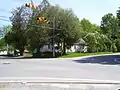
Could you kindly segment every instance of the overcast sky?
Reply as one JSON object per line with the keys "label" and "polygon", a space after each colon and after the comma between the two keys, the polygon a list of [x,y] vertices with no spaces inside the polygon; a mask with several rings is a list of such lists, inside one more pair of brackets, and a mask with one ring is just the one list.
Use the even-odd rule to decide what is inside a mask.
{"label": "overcast sky", "polygon": [[[116,12],[116,10],[117,10],[119,6],[120,8],[120,0],[47,0],[53,5],[58,4],[60,6],[64,8],[72,8],[72,9],[76,15],[77,15],[80,20],[83,18],[89,19],[92,23],[100,25],[101,19],[102,16],[108,13],[113,13],[115,16]],[[10,17],[11,15],[10,11],[15,8],[27,2],[30,2],[30,0],[1,0],[0,5],[0,16],[3,16]],[[1,21],[0,19],[0,26],[5,25],[7,25],[11,23],[6,21]],[[40,3],[43,0],[33,0],[33,1],[36,5]],[[7,18],[6,18],[4,19],[9,19]]]}

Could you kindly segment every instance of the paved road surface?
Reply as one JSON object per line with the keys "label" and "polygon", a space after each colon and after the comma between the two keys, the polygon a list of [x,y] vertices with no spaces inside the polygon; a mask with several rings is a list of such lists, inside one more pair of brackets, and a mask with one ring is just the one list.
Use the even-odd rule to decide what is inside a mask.
{"label": "paved road surface", "polygon": [[[119,55],[116,55],[112,56],[108,56],[100,57],[90,58],[79,60],[67,60],[61,59],[63,60],[58,59],[52,60],[38,60],[32,59],[34,60],[30,60],[24,59],[26,60],[17,59],[11,60],[13,59],[1,59],[0,68],[0,77],[48,77],[65,78],[73,78],[86,79],[90,79],[107,80],[119,80],[120,82],[120,69],[119,60],[120,56]],[[117,57],[117,61],[115,65],[115,60]],[[103,62],[104,59],[104,64],[103,63],[101,64],[98,62]],[[114,65],[110,63],[113,62],[114,62]],[[105,63],[106,61],[107,63],[106,65]],[[4,63],[7,62],[9,63]],[[95,62],[97,63],[94,63]]]}
{"label": "paved road surface", "polygon": [[[82,79],[87,79],[104,80],[113,80],[120,81],[120,64],[119,60],[120,56],[118,55],[113,55],[111,56],[94,57],[79,59],[80,60],[64,59],[59,59],[49,60],[31,59],[32,60],[24,59],[26,60],[20,59],[0,59],[0,78],[11,77],[36,77],[59,78],[65,78]],[[103,89],[98,89],[101,90],[105,90]],[[23,88],[22,90],[24,90]],[[112,90],[114,90],[113,88]]]}

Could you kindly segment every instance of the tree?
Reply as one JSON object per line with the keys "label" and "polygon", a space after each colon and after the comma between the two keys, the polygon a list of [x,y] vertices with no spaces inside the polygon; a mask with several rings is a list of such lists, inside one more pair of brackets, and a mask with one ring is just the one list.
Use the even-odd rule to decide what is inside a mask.
{"label": "tree", "polygon": [[0,50],[2,50],[6,49],[5,45],[6,47],[5,39],[3,38],[1,39],[0,40]]}
{"label": "tree", "polygon": [[106,45],[109,49],[109,51],[114,51],[112,52],[120,51],[119,46],[120,31],[119,27],[120,29],[120,10],[118,10],[117,13],[117,17],[113,16],[113,14],[111,13],[109,13],[105,15],[102,17],[101,26],[101,33],[103,33],[103,34],[108,36],[108,37],[111,41],[111,43],[106,43]]}
{"label": "tree", "polygon": [[117,51],[120,52],[120,38],[119,38],[115,40],[115,44],[117,48]]}
{"label": "tree", "polygon": [[91,52],[89,53],[94,52],[100,52],[109,51],[109,48],[111,47],[107,47],[107,43],[110,43],[111,45],[111,42],[109,38],[105,35],[98,32],[94,32],[96,33],[89,33],[83,38],[86,42],[88,46],[88,52]]}
{"label": "tree", "polygon": [[13,26],[9,25],[5,25],[7,26],[2,26],[0,31],[2,35],[0,39],[0,49],[6,49],[6,45],[7,43],[5,41],[5,36],[7,33],[7,32],[11,31],[11,27]]}
{"label": "tree", "polygon": [[112,42],[111,49],[113,52],[117,52],[117,48],[114,42],[113,44]]}
{"label": "tree", "polygon": [[45,27],[47,27],[49,26],[45,23],[39,22],[38,23],[37,18],[41,17],[45,17],[46,18],[44,14],[46,13],[46,11],[50,4],[49,3],[47,0],[43,0],[41,4],[37,6],[39,7],[35,10],[33,10],[32,14],[28,22],[26,35],[27,39],[27,48],[32,51],[35,56],[39,56],[40,54],[40,49],[43,45],[48,43],[48,39],[49,39],[48,35],[49,33],[49,29]]}
{"label": "tree", "polygon": [[120,26],[120,6],[118,10],[117,9],[117,13],[118,23],[119,28]]}
{"label": "tree", "polygon": [[81,20],[81,25],[85,33],[91,32],[89,33],[93,32],[91,33],[98,31],[96,32],[100,31],[100,27],[98,25],[94,24],[93,24],[88,20],[84,18]]}
{"label": "tree", "polygon": [[6,33],[10,31],[12,27],[11,25],[8,25],[0,27],[0,38],[5,38],[3,37],[7,34]]}
{"label": "tree", "polygon": [[21,50],[20,51],[20,55],[23,55],[23,53],[26,43],[26,34],[25,36],[27,27],[27,22],[29,18],[29,13],[26,11],[29,11],[25,8],[27,7],[22,6],[20,7],[19,7],[12,11],[12,17],[10,17],[10,19],[12,23],[12,31],[7,33],[6,38],[5,36],[7,43],[8,43],[13,45],[15,49]]}
{"label": "tree", "polygon": [[10,30],[11,32],[12,26],[10,25],[5,25],[7,26],[3,26],[2,28],[4,32],[4,37]]}
{"label": "tree", "polygon": [[81,20],[81,23],[82,27],[85,32],[91,32],[92,30],[92,25],[90,21],[84,18]]}
{"label": "tree", "polygon": [[[71,45],[77,41],[80,36],[79,35],[81,27],[80,24],[79,20],[74,14],[72,10],[63,9],[58,6],[51,6],[48,4],[47,4],[48,6],[44,8],[40,9],[38,7],[38,10],[34,11],[32,15],[32,18],[30,18],[29,23],[30,25],[28,29],[28,43],[30,47],[31,47],[33,51],[37,48],[37,50],[45,44],[46,44],[46,42],[50,44],[52,44],[53,40],[54,37],[54,39],[55,43],[59,45],[57,46],[63,45],[60,47],[64,47],[62,49],[64,55],[66,53],[66,49],[67,45]],[[50,24],[42,23],[38,23],[36,19],[37,17],[41,17],[39,16],[43,16],[49,20]],[[54,32],[55,35],[53,36],[53,25],[55,25],[55,29],[56,28]],[[41,5],[39,6],[43,6],[45,5]],[[42,11],[39,11],[40,10]],[[34,37],[35,36],[37,37]]]}
{"label": "tree", "polygon": [[93,33],[88,33],[83,39],[85,40],[88,46],[88,52],[93,53],[91,52],[96,52],[96,47],[97,41],[95,37],[95,34]]}
{"label": "tree", "polygon": [[[59,12],[55,12],[57,13],[56,16],[57,22],[55,23],[59,26],[57,28],[62,30],[58,30],[58,32],[56,28],[56,33],[58,36],[57,35],[58,40],[56,40],[56,43],[63,43],[63,54],[66,54],[66,48],[69,44],[69,46],[72,45],[78,41],[80,37],[80,32],[82,28],[81,28],[79,20],[74,14],[72,10],[66,10],[59,8]],[[55,9],[59,7],[54,7]]]}
{"label": "tree", "polygon": [[86,42],[88,46],[88,52],[93,52],[106,51],[107,48],[104,41],[104,36],[106,35],[104,35],[100,32],[101,30],[99,26],[95,24],[93,24],[88,20],[84,18],[84,19],[81,20],[81,25],[83,29],[82,37]]}
{"label": "tree", "polygon": [[113,15],[112,13],[109,13],[107,14],[102,17],[101,26],[101,31],[102,33],[107,35],[108,37],[112,39],[116,39],[117,38],[117,34],[119,31],[118,23],[118,19],[114,16]]}

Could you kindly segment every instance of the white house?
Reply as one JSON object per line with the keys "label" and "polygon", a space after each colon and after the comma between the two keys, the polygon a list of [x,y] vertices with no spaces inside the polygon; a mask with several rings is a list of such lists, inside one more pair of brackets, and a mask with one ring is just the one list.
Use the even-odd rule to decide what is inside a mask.
{"label": "white house", "polygon": [[52,45],[50,44],[46,45],[45,45],[42,47],[40,49],[41,52],[52,52]]}
{"label": "white house", "polygon": [[[51,44],[48,44],[44,45],[44,46],[40,48],[40,52],[52,52],[53,50],[53,46]],[[59,49],[56,47],[58,47],[55,43],[54,48],[55,46],[55,52],[59,52]]]}
{"label": "white house", "polygon": [[74,43],[73,47],[72,45],[70,49],[67,49],[67,52],[87,52],[87,45],[81,44],[76,43],[75,45]]}
{"label": "white house", "polygon": [[7,55],[7,51],[0,51],[0,55]]}
{"label": "white house", "polygon": [[[71,47],[70,49],[66,49],[66,52],[87,52],[87,45],[85,41],[81,38],[80,38],[78,43],[76,43],[72,46]],[[40,49],[41,52],[52,52],[53,46],[50,44],[46,45],[45,45],[42,47]],[[61,51],[60,50],[56,48],[55,51],[57,52]],[[57,47],[56,43],[55,46],[56,47]]]}
{"label": "white house", "polygon": [[67,49],[67,52],[87,52],[87,47],[88,47],[85,41],[81,38],[80,38],[78,42],[79,43],[74,43],[73,46],[72,45],[70,49]]}

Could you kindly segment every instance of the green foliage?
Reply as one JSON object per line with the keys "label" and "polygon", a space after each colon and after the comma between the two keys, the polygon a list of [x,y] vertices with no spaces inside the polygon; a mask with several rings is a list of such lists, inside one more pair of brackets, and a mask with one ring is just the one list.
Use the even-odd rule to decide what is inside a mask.
{"label": "green foliage", "polygon": [[114,42],[111,46],[112,53],[113,52],[117,52],[117,48]]}
{"label": "green foliage", "polygon": [[[34,11],[28,23],[29,23],[29,25],[27,33],[27,41],[28,45],[32,51],[41,47],[45,44],[50,44],[48,43],[52,44],[53,32],[53,26],[54,24],[56,28],[54,32],[55,35],[54,38],[55,43],[60,44],[60,43],[64,43],[63,46],[65,48],[68,46],[66,45],[71,45],[76,42],[77,42],[78,38],[79,39],[81,27],[79,21],[79,20],[74,14],[72,10],[68,9],[63,9],[58,6],[51,6],[47,4],[48,6],[47,5],[44,9],[44,5],[40,5],[43,6],[41,11],[40,12],[38,7],[38,10]],[[43,16],[49,20],[50,24],[42,23],[38,23],[36,19],[37,17],[41,17],[39,16]],[[60,48],[64,49],[61,47],[60,47]],[[62,51],[64,51],[63,49]]]}
{"label": "green foliage", "polygon": [[88,32],[92,32],[92,25],[90,21],[84,18],[81,20],[81,24],[84,31]]}
{"label": "green foliage", "polygon": [[[92,53],[95,52],[104,52],[111,51],[115,52],[120,51],[120,10],[117,10],[117,17],[116,17],[111,13],[109,13],[103,16],[101,21],[101,25],[99,26],[95,24],[93,24],[88,20],[84,18],[80,21],[71,9],[64,9],[58,6],[59,5],[54,6],[50,5],[50,4],[47,0],[43,0],[41,4],[40,5],[39,4],[37,9],[31,10],[23,6],[19,7],[12,11],[12,17],[10,18],[12,23],[12,26],[4,26],[3,29],[5,32],[5,42],[9,44],[10,45],[12,49],[16,49],[20,50],[21,54],[22,54],[25,48],[26,48],[34,53],[40,54],[40,49],[43,45],[48,44],[53,44],[53,39],[54,37],[54,43],[58,45],[59,49],[61,49],[62,53],[65,54],[66,48],[69,47],[69,48],[75,43],[79,42],[79,39],[82,38],[88,46],[88,52]],[[51,23],[47,24],[43,22],[38,22],[37,19],[39,17],[44,17]],[[53,37],[53,28],[54,26],[55,28],[54,35]],[[4,42],[3,41],[0,41],[1,42],[0,46],[5,45],[1,44]]]}
{"label": "green foliage", "polygon": [[111,45],[111,40],[105,35],[101,34],[98,32],[94,33],[88,33],[84,38],[84,39],[86,42],[88,46],[88,52],[99,52],[108,51],[108,48],[106,44],[107,43]]}
{"label": "green foliage", "polygon": [[36,11],[35,9],[32,13],[31,17],[28,22],[27,33],[26,31],[27,43],[27,48],[33,52],[37,49],[38,54],[39,52],[40,46],[41,48],[44,44],[48,43],[49,40],[49,36],[48,35],[50,31],[48,27],[48,26],[50,26],[45,23],[43,23],[37,22],[37,18],[39,17],[43,17],[43,16],[48,19],[45,14],[46,14],[46,10],[48,9],[49,5],[47,1],[45,0],[42,2],[42,5],[39,5],[42,7],[38,7]]}
{"label": "green foliage", "polygon": [[6,49],[6,45],[5,40],[3,37],[1,40],[0,38],[0,50]]}
{"label": "green foliage", "polygon": [[115,54],[112,52],[96,52],[94,53],[69,53],[66,55],[58,57],[61,58],[71,58],[78,57],[87,56],[94,55],[98,55],[111,54]]}
{"label": "green foliage", "polygon": [[12,11],[12,17],[11,15],[10,19],[12,23],[12,30],[7,33],[5,37],[6,42],[11,45],[15,47],[13,48],[17,48],[16,49],[20,50],[21,55],[23,55],[24,48],[26,44],[26,34],[25,36],[26,32],[27,22],[28,17],[29,19],[27,10],[24,6],[20,6],[22,7],[19,7]]}
{"label": "green foliage", "polygon": [[81,25],[84,31],[84,32],[88,33],[89,32],[94,33],[92,32],[96,33],[94,32],[99,32],[100,31],[100,27],[98,25],[94,24],[93,24],[88,20],[84,18],[81,20]]}
{"label": "green foliage", "polygon": [[0,40],[2,37],[3,39],[5,35],[10,31],[11,31],[12,26],[11,25],[8,25],[0,27]]}
{"label": "green foliage", "polygon": [[120,52],[120,39],[116,39],[115,44],[116,42],[117,51]]}
{"label": "green foliage", "polygon": [[114,16],[112,15],[114,14],[109,13],[107,14],[102,17],[102,19],[101,23],[102,21],[101,26],[101,31],[102,33],[107,35],[108,37],[112,39],[116,39],[117,38],[117,34],[119,31],[118,23],[118,19]]}
{"label": "green foliage", "polygon": [[2,27],[3,29],[5,34],[8,32],[12,30],[12,26],[11,25],[7,25]]}

